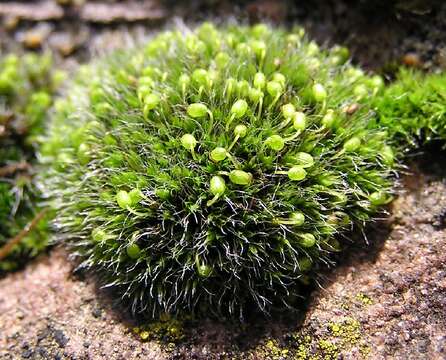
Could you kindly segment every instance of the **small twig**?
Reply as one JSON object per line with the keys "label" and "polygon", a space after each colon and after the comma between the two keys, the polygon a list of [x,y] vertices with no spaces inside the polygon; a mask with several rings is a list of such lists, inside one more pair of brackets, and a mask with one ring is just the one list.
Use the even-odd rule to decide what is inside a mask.
{"label": "small twig", "polygon": [[30,223],[27,224],[24,229],[23,229],[14,237],[9,240],[6,244],[1,247],[0,248],[0,260],[4,259],[5,257],[9,255],[9,254],[15,246],[16,245],[31,231],[40,221],[43,218],[47,211],[47,209],[44,209],[37,214]]}
{"label": "small twig", "polygon": [[25,161],[21,161],[21,162],[8,165],[5,166],[0,168],[0,177],[5,177],[13,174],[18,171],[28,170],[30,168],[30,164]]}

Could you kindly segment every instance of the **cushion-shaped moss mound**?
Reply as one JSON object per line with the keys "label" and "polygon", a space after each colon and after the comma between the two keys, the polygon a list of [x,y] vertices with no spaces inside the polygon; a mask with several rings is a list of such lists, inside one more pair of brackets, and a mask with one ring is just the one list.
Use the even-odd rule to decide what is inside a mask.
{"label": "cushion-shaped moss mound", "polygon": [[346,50],[338,47],[325,51],[306,39],[300,29],[290,33],[265,26],[216,28],[205,23],[193,32],[172,31],[161,33],[145,46],[116,53],[80,71],[76,81],[69,85],[66,98],[58,101],[49,136],[42,150],[42,161],[51,167],[43,179],[45,191],[51,198],[57,214],[56,223],[60,238],[69,243],[83,266],[100,272],[104,286],[113,286],[133,310],[154,316],[162,312],[202,311],[240,316],[249,305],[266,312],[274,306],[292,306],[302,284],[316,277],[320,267],[330,263],[330,255],[342,249],[346,241],[338,235],[369,219],[379,206],[390,201],[391,181],[394,154],[387,144],[387,133],[372,126],[377,121],[369,103],[384,85],[380,77],[370,77],[349,64]]}

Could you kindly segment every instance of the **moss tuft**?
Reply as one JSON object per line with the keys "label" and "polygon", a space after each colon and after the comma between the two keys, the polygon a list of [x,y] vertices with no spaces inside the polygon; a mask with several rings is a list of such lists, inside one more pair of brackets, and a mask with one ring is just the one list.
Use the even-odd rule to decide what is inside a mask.
{"label": "moss tuft", "polygon": [[209,23],[183,35],[178,31],[164,32],[142,47],[117,53],[80,71],[66,98],[58,102],[49,135],[42,150],[42,162],[51,168],[44,180],[45,192],[51,196],[57,215],[56,223],[61,237],[69,243],[86,268],[96,269],[102,274],[104,285],[115,287],[134,312],[155,316],[160,313],[192,311],[242,316],[248,306],[266,312],[274,306],[293,306],[294,299],[301,294],[300,285],[316,277],[320,268],[331,263],[331,255],[341,250],[347,241],[337,236],[369,220],[381,205],[390,201],[393,160],[387,149],[388,134],[371,126],[377,122],[370,100],[382,91],[382,79],[368,76],[346,62],[339,49],[323,50],[305,38],[301,29],[291,33],[265,26],[216,28]]}
{"label": "moss tuft", "polygon": [[387,127],[389,133],[397,145],[401,147],[412,148],[417,147],[435,139],[440,139],[444,141],[446,138],[446,76],[444,73],[427,75],[421,72],[402,68],[399,73],[396,80],[387,87],[382,94],[374,99],[377,112],[379,115],[379,122],[381,126]]}

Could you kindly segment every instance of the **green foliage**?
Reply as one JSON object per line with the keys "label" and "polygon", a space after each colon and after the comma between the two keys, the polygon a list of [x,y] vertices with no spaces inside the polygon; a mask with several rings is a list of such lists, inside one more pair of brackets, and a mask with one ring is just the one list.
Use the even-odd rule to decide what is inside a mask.
{"label": "green foliage", "polygon": [[427,142],[433,139],[446,139],[446,74],[430,74],[428,75],[403,68],[398,75],[397,79],[384,90],[381,96],[375,97],[375,104],[379,117],[380,125],[388,128],[389,134],[399,146],[407,146],[408,143],[413,147]]}
{"label": "green foliage", "polygon": [[43,184],[55,207],[58,235],[71,245],[85,267],[98,270],[106,286],[114,287],[135,311],[151,315],[195,311],[241,316],[248,305],[266,312],[274,305],[292,306],[302,284],[317,276],[319,268],[331,262],[331,255],[344,247],[346,240],[339,235],[370,219],[380,206],[391,200],[391,174],[394,161],[386,132],[372,126],[376,121],[370,100],[383,90],[382,78],[368,76],[346,62],[345,50],[337,47],[326,51],[306,39],[301,29],[289,33],[264,26],[215,28],[209,23],[184,36],[178,31],[161,33],[144,47],[120,52],[81,70],[76,80],[69,86],[68,97],[57,102],[49,136],[42,148],[42,162],[51,169],[44,175]]}
{"label": "green foliage", "polygon": [[[4,245],[8,240],[18,234],[35,215],[39,210],[35,203],[39,197],[38,192],[32,182],[33,172],[31,166],[35,159],[34,152],[44,128],[44,121],[48,110],[52,102],[52,96],[61,78],[60,73],[52,71],[52,61],[49,55],[26,54],[21,58],[15,55],[7,55],[0,59],[0,246]],[[0,272],[14,269],[28,258],[35,255],[46,247],[47,241],[48,221],[44,220],[39,223],[32,233],[27,234],[6,259],[0,260]]]}

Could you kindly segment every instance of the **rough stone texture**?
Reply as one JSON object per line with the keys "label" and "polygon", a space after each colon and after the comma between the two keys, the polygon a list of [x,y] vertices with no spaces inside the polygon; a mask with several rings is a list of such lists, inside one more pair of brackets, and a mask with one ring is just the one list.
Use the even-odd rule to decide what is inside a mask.
{"label": "rough stone texture", "polygon": [[131,327],[125,318],[121,318],[113,312],[111,303],[96,294],[94,283],[81,281],[72,276],[72,266],[67,260],[67,254],[61,248],[52,252],[50,256],[44,255],[28,266],[25,271],[13,274],[1,280],[0,293],[0,359],[9,359],[27,358],[34,359],[134,359],[138,358],[153,359],[164,359],[157,344],[141,343],[130,332]]}
{"label": "rough stone texture", "polygon": [[113,305],[108,295],[95,287],[94,279],[72,276],[72,267],[63,249],[56,249],[48,255],[43,255],[24,270],[0,280],[0,358],[11,359],[25,358],[36,359],[222,359],[227,358],[250,359],[300,359],[324,356],[328,359],[344,358],[349,359],[446,359],[446,232],[445,228],[446,184],[441,175],[442,171],[412,166],[412,173],[404,178],[401,196],[392,205],[390,218],[379,223],[368,231],[370,246],[362,244],[352,246],[340,261],[341,265],[333,271],[328,271],[321,284],[322,288],[312,293],[303,323],[298,316],[284,314],[269,320],[253,320],[247,325],[233,325],[206,320],[186,323],[184,330],[185,336],[175,345],[160,341],[142,342],[132,331],[134,325],[120,308]]}
{"label": "rough stone texture", "polygon": [[[432,175],[427,175],[414,169],[415,172],[404,179],[404,193],[392,204],[392,215],[387,224],[373,235],[372,248],[351,249],[350,254],[340,267],[328,278],[329,285],[323,290],[316,293],[303,327],[317,334],[325,331],[324,324],[341,320],[344,316],[354,318],[361,323],[363,341],[370,347],[370,359],[446,359],[446,255],[445,251],[446,237],[444,218],[446,207],[446,185],[442,178]],[[356,348],[343,354],[345,359],[356,359],[359,355]],[[384,234],[390,229],[389,235]]]}

